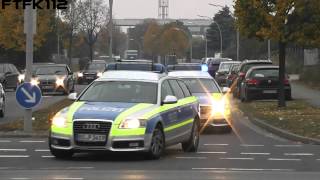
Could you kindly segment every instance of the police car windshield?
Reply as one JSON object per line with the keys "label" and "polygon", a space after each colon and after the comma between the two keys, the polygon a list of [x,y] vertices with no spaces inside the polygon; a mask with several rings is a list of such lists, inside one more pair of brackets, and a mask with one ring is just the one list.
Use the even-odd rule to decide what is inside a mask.
{"label": "police car windshield", "polygon": [[155,83],[144,82],[122,81],[109,81],[107,82],[94,82],[84,93],[80,98],[80,101],[101,102],[115,102],[136,103],[146,103],[157,104],[157,84]]}
{"label": "police car windshield", "polygon": [[192,79],[184,79],[185,82],[188,86],[192,94],[193,93],[219,93],[219,89],[218,88],[212,79],[198,79],[194,78]]}

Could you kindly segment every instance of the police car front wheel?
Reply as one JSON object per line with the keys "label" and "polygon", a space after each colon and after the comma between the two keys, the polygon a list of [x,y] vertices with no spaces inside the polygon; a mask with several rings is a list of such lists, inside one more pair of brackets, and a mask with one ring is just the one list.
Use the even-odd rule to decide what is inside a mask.
{"label": "police car front wheel", "polygon": [[150,147],[148,154],[148,158],[151,159],[159,159],[163,153],[165,148],[165,144],[164,135],[162,129],[159,127],[158,127],[154,130]]}

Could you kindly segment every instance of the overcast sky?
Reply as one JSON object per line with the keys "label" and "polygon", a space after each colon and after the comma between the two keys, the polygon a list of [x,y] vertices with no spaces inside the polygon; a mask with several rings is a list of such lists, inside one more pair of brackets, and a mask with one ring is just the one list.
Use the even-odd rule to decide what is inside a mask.
{"label": "overcast sky", "polygon": [[[210,6],[209,7],[208,3],[213,3],[223,5],[233,6],[233,0],[169,0],[169,18],[188,18],[193,19],[199,17],[196,15],[212,16],[222,8]],[[115,18],[119,19],[126,18],[158,18],[158,0],[114,0],[114,12]]]}

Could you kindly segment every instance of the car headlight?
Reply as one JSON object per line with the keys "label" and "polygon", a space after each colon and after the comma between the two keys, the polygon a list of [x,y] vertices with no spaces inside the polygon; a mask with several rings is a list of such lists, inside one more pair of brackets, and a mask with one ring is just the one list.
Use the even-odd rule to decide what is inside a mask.
{"label": "car headlight", "polygon": [[84,73],[80,72],[76,75],[79,77],[83,77],[83,74]]}
{"label": "car headlight", "polygon": [[22,83],[20,82],[24,81],[25,77],[25,74],[20,74],[18,77],[19,82]]}
{"label": "car headlight", "polygon": [[223,99],[221,100],[213,100],[212,105],[212,113],[213,115],[220,114],[224,115],[226,110],[226,104],[224,100]]}
{"label": "car headlight", "polygon": [[121,129],[134,129],[138,128],[145,127],[146,123],[146,121],[144,120],[133,118],[131,119],[126,119],[123,121],[122,122],[119,127]]}
{"label": "car headlight", "polygon": [[32,78],[30,82],[33,86],[36,86],[40,84],[40,81],[36,78]]}
{"label": "car headlight", "polygon": [[59,113],[61,112],[57,113],[53,118],[52,121],[52,125],[57,126],[55,127],[63,128],[67,127],[67,120],[66,113]]}
{"label": "car headlight", "polygon": [[57,78],[56,81],[56,85],[59,86],[64,86],[64,82],[65,78],[64,77],[62,78]]}
{"label": "car headlight", "polygon": [[103,75],[103,73],[102,72],[98,72],[97,75],[98,77],[102,77]]}

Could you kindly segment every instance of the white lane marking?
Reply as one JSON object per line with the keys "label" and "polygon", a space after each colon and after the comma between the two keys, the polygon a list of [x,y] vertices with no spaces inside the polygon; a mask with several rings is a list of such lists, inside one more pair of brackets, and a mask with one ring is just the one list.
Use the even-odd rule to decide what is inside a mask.
{"label": "white lane marking", "polygon": [[302,147],[302,145],[273,145],[276,147]]}
{"label": "white lane marking", "polygon": [[54,158],[54,156],[49,156],[51,155],[47,156],[40,156],[43,158]]}
{"label": "white lane marking", "polygon": [[204,146],[228,146],[230,144],[204,144]]}
{"label": "white lane marking", "polygon": [[256,153],[244,152],[239,153],[242,155],[270,155],[270,153]]}
{"label": "white lane marking", "polygon": [[176,159],[207,159],[207,157],[176,157]]}
{"label": "white lane marking", "polygon": [[228,152],[196,152],[199,154],[226,154]]}
{"label": "white lane marking", "polygon": [[94,167],[68,167],[65,169],[94,169]]}
{"label": "white lane marking", "polygon": [[85,178],[75,178],[69,177],[71,178],[63,177],[57,177],[53,179],[58,180],[82,180]]}
{"label": "white lane marking", "polygon": [[237,168],[192,168],[192,170],[208,170],[223,171],[295,171],[292,169],[253,169]]}
{"label": "white lane marking", "polygon": [[0,170],[5,170],[10,169],[10,167],[0,167]]}
{"label": "white lane marking", "polygon": [[311,153],[284,153],[285,156],[312,156],[315,154]]}
{"label": "white lane marking", "polygon": [[220,158],[220,160],[254,160],[254,158]]}
{"label": "white lane marking", "polygon": [[11,178],[9,179],[16,180],[28,180],[32,178],[20,177],[22,178]]}
{"label": "white lane marking", "polygon": [[24,149],[0,149],[0,151],[15,151],[22,152],[23,151],[24,152],[28,150]]}
{"label": "white lane marking", "polygon": [[320,161],[320,159],[315,159],[318,161]]}
{"label": "white lane marking", "polygon": [[22,140],[24,141],[20,141],[18,142],[25,143],[43,143],[47,141],[43,141],[29,140]]}
{"label": "white lane marking", "polygon": [[0,158],[27,158],[31,156],[28,155],[0,155]]}
{"label": "white lane marking", "polygon": [[268,158],[269,161],[301,161],[301,159],[290,159],[276,158]]}
{"label": "white lane marking", "polygon": [[246,147],[264,147],[264,145],[260,145],[250,144],[242,144],[239,146]]}
{"label": "white lane marking", "polygon": [[51,150],[47,149],[36,149],[33,151],[38,152],[49,152]]}
{"label": "white lane marking", "polygon": [[0,140],[0,143],[9,143],[13,141],[7,140]]}

